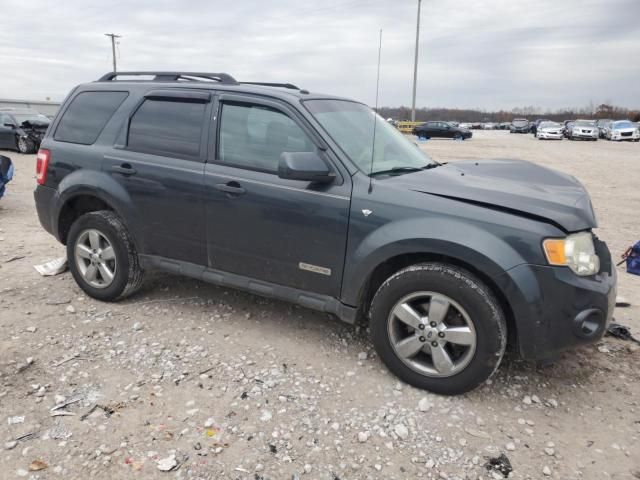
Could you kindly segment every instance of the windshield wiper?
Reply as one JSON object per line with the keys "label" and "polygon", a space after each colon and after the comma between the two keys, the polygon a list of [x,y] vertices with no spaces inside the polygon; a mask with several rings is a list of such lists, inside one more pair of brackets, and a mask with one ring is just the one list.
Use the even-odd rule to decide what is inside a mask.
{"label": "windshield wiper", "polygon": [[442,164],[434,162],[435,163],[428,164],[422,167],[413,167],[409,166],[395,167],[388,169],[376,171],[371,173],[371,176],[378,175],[399,175],[399,174],[415,172],[425,170],[432,169],[442,165]]}

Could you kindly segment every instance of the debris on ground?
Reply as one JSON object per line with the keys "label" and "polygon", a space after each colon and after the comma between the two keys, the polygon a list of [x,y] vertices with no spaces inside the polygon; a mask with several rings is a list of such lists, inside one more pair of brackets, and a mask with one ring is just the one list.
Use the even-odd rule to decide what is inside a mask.
{"label": "debris on ground", "polygon": [[68,267],[67,259],[66,256],[55,259],[49,261],[43,264],[37,265],[34,266],[35,270],[43,276],[52,276],[60,274],[66,271]]}
{"label": "debris on ground", "polygon": [[631,304],[628,300],[623,297],[619,295],[616,298],[616,302],[615,306],[618,307],[622,307],[624,308],[629,307],[632,305]]}
{"label": "debris on ground", "polygon": [[632,341],[636,343],[640,344],[640,340],[636,339],[631,333],[629,328],[623,325],[613,322],[607,327],[606,336],[612,336],[619,339],[627,341]]}
{"label": "debris on ground", "polygon": [[503,475],[506,479],[513,470],[513,468],[507,456],[503,453],[496,457],[486,457],[487,462],[485,464],[485,468],[490,472],[497,472]]}
{"label": "debris on ground", "polygon": [[48,468],[48,465],[44,462],[42,460],[36,459],[30,463],[29,468],[28,466],[29,471],[40,471]]}

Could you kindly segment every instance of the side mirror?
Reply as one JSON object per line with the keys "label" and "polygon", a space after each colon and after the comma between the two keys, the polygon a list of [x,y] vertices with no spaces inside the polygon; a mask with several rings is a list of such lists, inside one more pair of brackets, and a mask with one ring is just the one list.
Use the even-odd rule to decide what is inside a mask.
{"label": "side mirror", "polygon": [[321,158],[314,152],[283,152],[278,166],[278,178],[306,181],[317,183],[329,183],[334,182],[335,176]]}
{"label": "side mirror", "polygon": [[16,125],[11,123],[4,123],[4,126],[7,127],[12,128],[10,129],[15,129],[16,127]]}

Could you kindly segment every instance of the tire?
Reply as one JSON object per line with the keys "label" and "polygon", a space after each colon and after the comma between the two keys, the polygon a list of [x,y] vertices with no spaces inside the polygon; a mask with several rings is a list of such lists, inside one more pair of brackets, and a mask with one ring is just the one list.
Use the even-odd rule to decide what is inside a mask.
{"label": "tire", "polygon": [[454,140],[464,140],[464,138],[462,134],[458,133],[456,133],[453,137]]}
{"label": "tire", "polygon": [[[121,219],[112,211],[103,210],[86,213],[77,219],[71,226],[67,240],[67,257],[70,270],[78,286],[91,297],[104,301],[113,301],[122,299],[135,293],[142,286],[143,272],[140,266],[134,243]],[[105,253],[104,259],[97,259],[94,252],[94,260],[104,263],[102,267],[93,267],[93,283],[89,280],[89,276],[85,276],[93,264],[91,260],[83,256],[94,250],[87,250],[94,248],[97,234],[100,245],[96,251]],[[114,276],[109,280],[103,272],[105,266]],[[107,259],[107,253],[109,244],[112,248]]]}
{"label": "tire", "polygon": [[35,152],[35,145],[33,141],[27,138],[19,137],[16,140],[16,146],[19,153],[24,154],[30,154]]}
{"label": "tire", "polygon": [[[372,340],[379,356],[393,374],[410,385],[439,394],[454,395],[465,393],[475,388],[488,379],[498,368],[506,348],[507,332],[505,316],[497,300],[488,287],[468,271],[449,265],[437,263],[425,263],[408,267],[394,274],[381,285],[371,302],[370,315]],[[415,295],[417,303],[407,311],[417,312],[419,316],[409,315],[411,323],[418,317],[421,330],[410,327],[393,312],[405,312],[404,307],[413,301]],[[453,327],[465,328],[466,345],[446,342]],[[446,301],[450,301],[447,307],[440,310],[440,320],[434,329],[428,318],[433,305],[447,305]],[[425,351],[448,352],[437,357],[450,359],[442,370],[438,369],[431,353]],[[397,351],[404,341],[404,346],[411,345],[411,351],[418,347],[417,353],[403,359]],[[425,305],[423,298],[424,294],[430,297]],[[432,351],[432,345],[442,345]],[[441,334],[446,337],[438,339]]]}

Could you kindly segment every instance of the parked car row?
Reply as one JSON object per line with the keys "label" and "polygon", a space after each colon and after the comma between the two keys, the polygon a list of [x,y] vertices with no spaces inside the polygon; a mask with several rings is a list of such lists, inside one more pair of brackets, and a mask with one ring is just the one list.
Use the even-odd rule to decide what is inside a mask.
{"label": "parked car row", "polygon": [[535,135],[538,139],[559,139],[566,138],[570,140],[583,140],[596,141],[600,138],[616,141],[628,140],[636,142],[640,141],[640,132],[638,125],[626,120],[613,121],[611,120],[599,121],[578,119],[580,120],[567,120],[562,124],[550,121],[544,121],[537,128]]}

